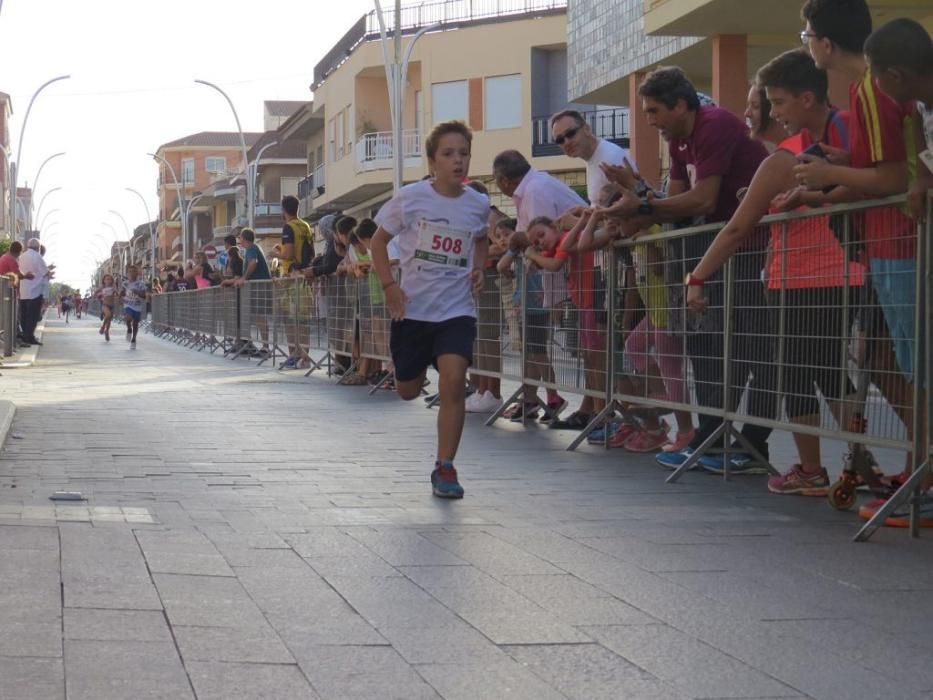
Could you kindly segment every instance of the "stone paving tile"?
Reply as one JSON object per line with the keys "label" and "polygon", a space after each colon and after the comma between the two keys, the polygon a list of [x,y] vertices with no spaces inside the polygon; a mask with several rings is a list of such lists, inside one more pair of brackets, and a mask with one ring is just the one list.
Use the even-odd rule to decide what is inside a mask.
{"label": "stone paving tile", "polygon": [[476,659],[466,658],[454,663],[439,663],[416,666],[419,675],[429,682],[445,700],[501,700],[506,697],[512,700],[567,700],[565,696],[521,664],[510,658],[492,662],[484,658]]}
{"label": "stone paving tile", "polygon": [[64,612],[64,639],[69,640],[116,641],[172,642],[172,634],[162,611],[137,610],[121,610],[66,608]]}
{"label": "stone paving tile", "polygon": [[240,582],[234,578],[167,574],[154,574],[153,578],[171,625],[234,628],[257,628],[266,626],[265,618],[252,601]]}
{"label": "stone paving tile", "polygon": [[123,700],[131,698],[178,700],[195,697],[191,689],[188,678],[173,644],[157,642],[67,640],[65,644],[65,665],[67,669],[67,691],[69,700]]}
{"label": "stone paving tile", "polygon": [[62,659],[24,658],[13,658],[0,656],[0,699],[9,700],[65,700],[65,677]]}
{"label": "stone paving tile", "polygon": [[187,666],[190,661],[235,662],[254,664],[293,664],[295,660],[279,636],[269,627],[240,628],[236,627],[196,627],[180,625],[174,625],[172,629],[179,651]]}
{"label": "stone paving tile", "polygon": [[319,695],[325,700],[438,700],[441,696],[420,676],[420,670],[409,665],[396,651],[389,647],[353,646],[319,646],[307,650],[298,657],[299,665]]}
{"label": "stone paving tile", "polygon": [[242,700],[269,700],[273,698],[285,698],[297,700],[317,700],[321,697],[314,691],[297,665],[289,665],[186,662],[189,674],[199,700],[228,700],[233,697]]}
{"label": "stone paving tile", "polygon": [[656,700],[694,697],[661,680],[604,647],[596,644],[580,644],[576,645],[537,645],[504,647],[510,656],[533,672],[571,700],[616,700],[620,698],[637,698],[641,700]]}
{"label": "stone paving tile", "polygon": [[8,620],[0,622],[3,632],[0,636],[0,657],[17,657],[62,658],[61,622],[38,622],[34,620],[26,622],[13,622]]}

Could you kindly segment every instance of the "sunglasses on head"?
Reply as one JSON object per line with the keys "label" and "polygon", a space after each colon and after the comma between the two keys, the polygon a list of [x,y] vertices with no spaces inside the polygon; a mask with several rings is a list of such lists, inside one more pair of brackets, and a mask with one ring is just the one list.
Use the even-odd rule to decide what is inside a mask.
{"label": "sunglasses on head", "polygon": [[583,126],[579,126],[566,130],[562,135],[555,137],[555,143],[558,145],[563,145],[566,141],[575,137],[582,127]]}

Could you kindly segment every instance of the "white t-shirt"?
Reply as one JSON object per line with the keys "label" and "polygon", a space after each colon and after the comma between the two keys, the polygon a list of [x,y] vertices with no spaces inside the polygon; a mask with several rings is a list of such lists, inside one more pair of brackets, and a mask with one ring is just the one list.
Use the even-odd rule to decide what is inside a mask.
{"label": "white t-shirt", "polygon": [[124,301],[124,306],[133,310],[141,312],[145,309],[145,298],[148,290],[146,285],[142,280],[128,281],[123,285],[126,293]]}
{"label": "white t-shirt", "polygon": [[36,249],[27,248],[21,255],[18,261],[21,274],[33,273],[33,279],[23,279],[20,283],[20,299],[34,299],[45,294],[48,269],[41,255]]}
{"label": "white t-shirt", "polygon": [[457,199],[438,194],[430,181],[425,180],[405,186],[381,208],[375,219],[376,223],[397,240],[401,272],[401,286],[409,300],[406,309],[406,319],[437,322],[460,316],[475,316],[475,306],[470,279],[475,241],[486,237],[490,203],[487,196],[466,187]]}
{"label": "white t-shirt", "polygon": [[636,164],[627,150],[606,139],[600,139],[599,143],[591,158],[586,163],[586,173],[587,195],[590,203],[594,204],[602,188],[609,182],[605,175],[599,167],[600,163],[605,162],[614,165],[622,165],[625,158],[637,172]]}

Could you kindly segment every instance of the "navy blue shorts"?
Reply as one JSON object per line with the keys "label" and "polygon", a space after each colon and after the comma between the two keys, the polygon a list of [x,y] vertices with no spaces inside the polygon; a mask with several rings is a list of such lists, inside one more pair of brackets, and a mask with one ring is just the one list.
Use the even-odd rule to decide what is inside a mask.
{"label": "navy blue shorts", "polygon": [[396,379],[403,382],[417,379],[430,366],[437,368],[436,358],[445,354],[455,354],[463,357],[472,365],[474,340],[476,336],[476,319],[469,316],[459,316],[439,322],[434,322],[405,319],[401,321],[393,321],[391,325],[390,348],[395,370]]}
{"label": "navy blue shorts", "polygon": [[141,320],[142,315],[141,311],[135,310],[129,307],[124,307],[124,315],[138,322]]}

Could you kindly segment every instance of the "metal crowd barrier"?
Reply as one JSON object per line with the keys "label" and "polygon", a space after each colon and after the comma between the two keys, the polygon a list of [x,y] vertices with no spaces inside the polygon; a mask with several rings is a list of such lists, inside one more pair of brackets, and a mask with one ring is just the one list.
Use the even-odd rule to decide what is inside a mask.
{"label": "metal crowd barrier", "polygon": [[[522,386],[488,419],[490,425],[515,404],[530,402],[524,420],[547,411],[538,389],[582,397],[589,422],[567,449],[575,449],[593,428],[610,421],[614,412],[670,430],[697,431],[703,443],[667,480],[676,481],[704,455],[720,455],[723,477],[729,478],[731,452],[750,452],[763,469],[776,473],[765,452],[768,435],[774,428],[812,439],[832,439],[849,443],[852,458],[871,463],[870,447],[891,448],[914,454],[914,474],[857,537],[867,539],[891,509],[912,500],[912,533],[917,534],[920,482],[930,470],[931,396],[918,388],[930,384],[930,316],[933,273],[929,241],[933,216],[921,228],[903,215],[904,196],[887,199],[766,217],[722,271],[704,284],[707,309],[700,313],[685,307],[684,275],[694,268],[723,223],[662,231],[623,241],[555,274],[519,266],[514,280],[489,269],[477,303],[477,337],[471,374],[516,382]],[[253,282],[240,289],[236,332],[216,319],[237,305],[231,301],[208,303],[215,290],[166,294],[153,300],[153,326],[237,338],[239,343],[268,346],[273,353],[302,346],[353,358],[351,370],[363,359],[388,362],[388,320],[381,287],[372,277],[332,276],[309,285],[300,280]],[[839,481],[830,492],[834,506],[845,509],[854,503],[854,486]],[[191,320],[198,299],[205,299],[197,323]],[[671,412],[678,426],[665,422]]]}

